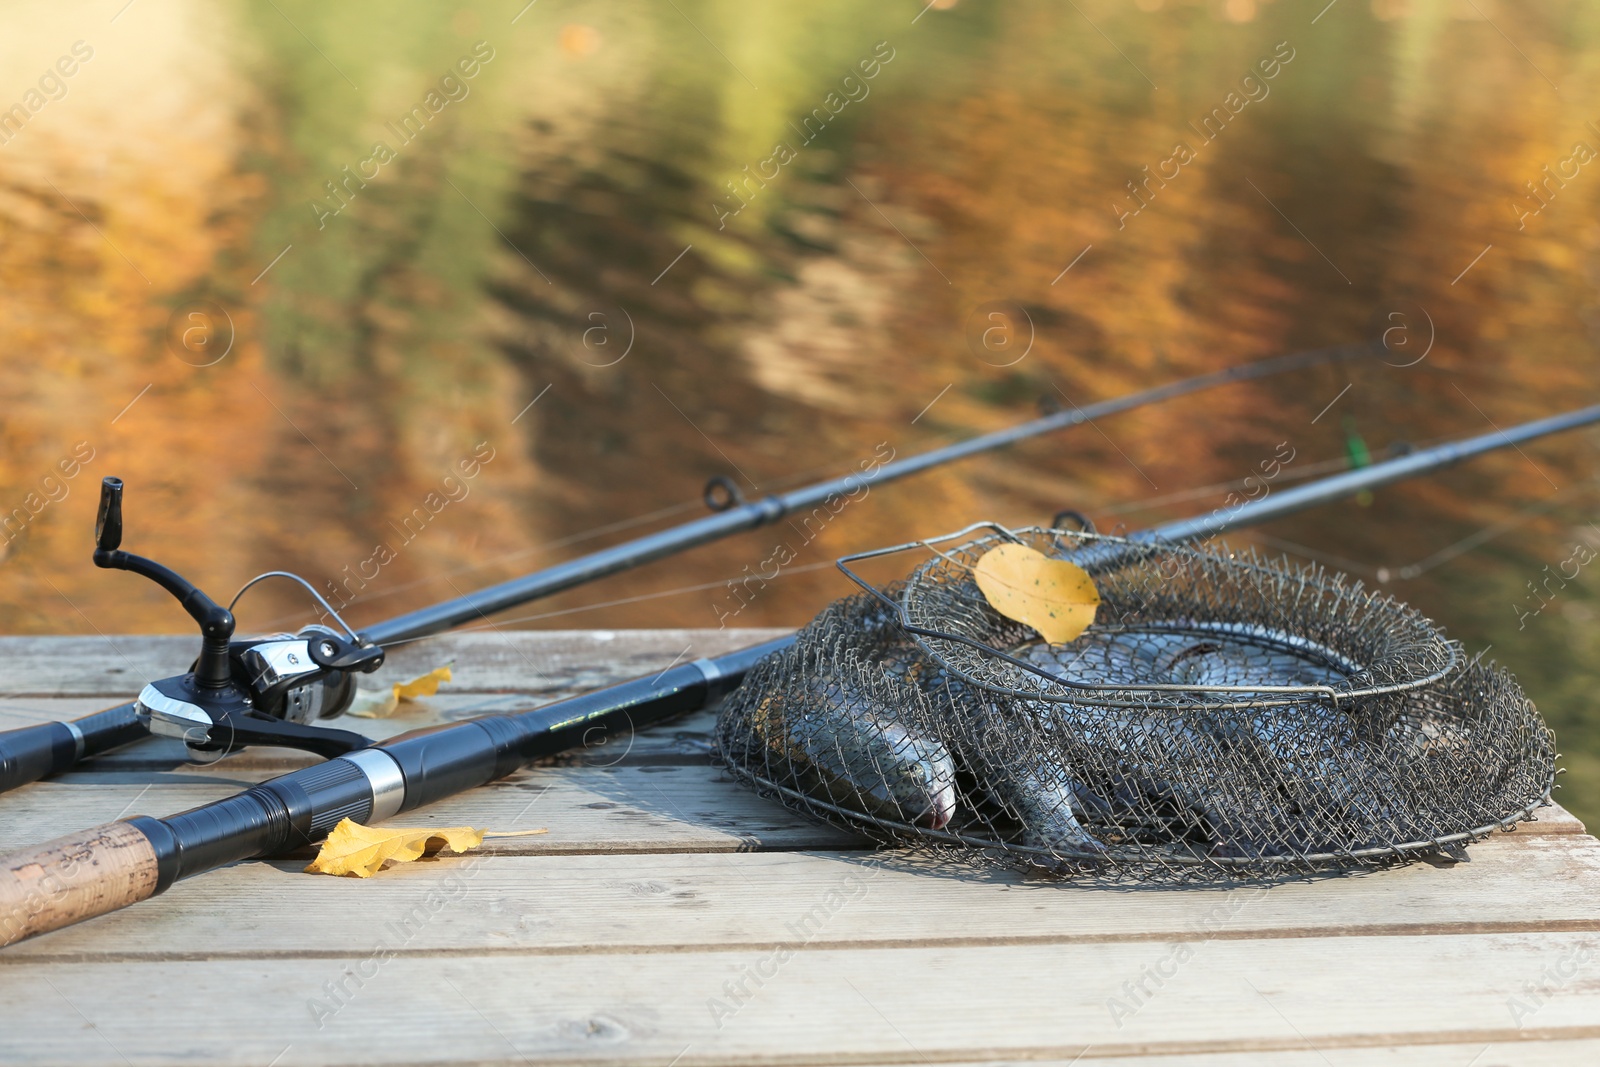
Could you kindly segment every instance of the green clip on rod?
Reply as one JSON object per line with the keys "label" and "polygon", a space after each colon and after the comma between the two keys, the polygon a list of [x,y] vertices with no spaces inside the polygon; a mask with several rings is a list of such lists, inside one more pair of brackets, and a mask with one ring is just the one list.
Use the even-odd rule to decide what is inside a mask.
{"label": "green clip on rod", "polygon": [[[642,727],[711,703],[736,686],[758,661],[792,642],[792,635],[514,715],[494,715],[415,733],[274,778],[233,797],[164,818],[134,816],[0,857],[0,946],[115,910],[160,893],[175,881],[234,862],[288,851],[323,838],[342,818],[374,823],[506,776],[530,761],[581,745],[586,737]],[[1541,436],[1600,421],[1599,405],[1490,434],[1464,439],[1302,485],[1228,511],[1154,527],[1134,535],[1137,540],[1193,540],[1273,519]]]}
{"label": "green clip on rod", "polygon": [[[1040,435],[1230,383],[1254,380],[1383,352],[1380,345],[1366,343],[1314,350],[1261,360],[1173,382],[1084,407],[1065,410],[998,431],[886,463],[874,469],[809,485],[783,494],[746,502],[725,479],[707,486],[707,502],[715,513],[607,548],[374,625],[358,635],[361,649],[344,650],[351,659],[368,654],[360,669],[369,670],[382,661],[379,650],[485,618],[490,615],[810,509],[834,497],[898,479]],[[69,769],[77,763],[151,735],[151,710],[133,701],[72,721],[52,722],[0,732],[0,793]],[[193,704],[212,720],[210,733],[227,737],[229,749],[248,744],[286,744],[333,757],[366,744],[359,735],[299,721],[264,723],[263,700],[241,702],[220,691],[188,698],[173,686],[161,685],[170,707]],[[96,564],[159,577],[190,609],[215,604],[166,567],[118,550],[121,534],[121,482],[109,488],[115,507],[103,510]],[[320,718],[339,714],[339,710],[319,698]],[[197,715],[182,707],[167,723],[185,727],[182,715]],[[232,632],[232,615],[223,611],[228,632]]]}

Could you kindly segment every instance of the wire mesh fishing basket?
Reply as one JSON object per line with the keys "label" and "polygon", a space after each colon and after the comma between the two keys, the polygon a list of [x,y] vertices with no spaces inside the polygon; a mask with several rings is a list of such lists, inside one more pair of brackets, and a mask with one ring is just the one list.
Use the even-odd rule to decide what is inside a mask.
{"label": "wire mesh fishing basket", "polygon": [[[1460,646],[1414,609],[1315,566],[1296,566],[1255,555],[1035,528],[1015,530],[984,523],[944,537],[845,558],[839,564],[865,591],[828,606],[787,649],[760,664],[722,708],[717,730],[718,755],[737,778],[797,809],[889,843],[963,851],[1059,874],[1098,872],[1149,878],[1239,877],[1387,864],[1417,853],[1447,851],[1529,817],[1552,791],[1556,756],[1550,732],[1509,673],[1465,657]],[[1023,544],[1051,559],[1075,561],[1093,576],[1100,600],[1092,624],[1076,639],[1055,645],[992,607],[973,576],[983,554],[1003,544]],[[914,551],[927,554],[901,582],[877,589],[850,568],[859,560]]]}

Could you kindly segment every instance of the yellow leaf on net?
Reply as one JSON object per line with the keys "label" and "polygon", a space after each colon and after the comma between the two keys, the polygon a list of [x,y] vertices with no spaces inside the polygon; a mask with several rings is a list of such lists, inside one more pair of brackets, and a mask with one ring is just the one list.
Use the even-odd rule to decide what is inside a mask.
{"label": "yellow leaf on net", "polygon": [[304,869],[308,873],[369,877],[390,862],[404,863],[445,848],[462,854],[480,845],[485,837],[510,837],[543,834],[548,830],[544,828],[521,831],[493,832],[468,827],[403,829],[366,827],[347,818],[340,821],[326,839],[314,860]]}
{"label": "yellow leaf on net", "polygon": [[977,584],[990,605],[1003,616],[1032,627],[1049,643],[1058,644],[1073,641],[1093,622],[1100,598],[1092,577],[1080,567],[1068,561],[1053,559],[1025,545],[1007,543],[989,550],[979,560],[973,571]]}
{"label": "yellow leaf on net", "polygon": [[441,683],[452,681],[451,665],[447,664],[408,681],[393,684],[388,691],[358,693],[347,714],[363,718],[385,718],[393,714],[398,708],[400,701],[435,695]]}

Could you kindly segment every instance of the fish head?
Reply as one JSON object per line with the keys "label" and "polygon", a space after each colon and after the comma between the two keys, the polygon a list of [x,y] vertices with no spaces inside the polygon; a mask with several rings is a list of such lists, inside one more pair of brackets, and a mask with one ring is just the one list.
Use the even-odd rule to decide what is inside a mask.
{"label": "fish head", "polygon": [[950,823],[956,811],[956,780],[953,760],[944,746],[934,739],[915,736],[896,726],[884,740],[891,745],[891,758],[883,767],[887,799],[902,812],[906,822],[932,829],[942,829]]}
{"label": "fish head", "polygon": [[939,829],[948,824],[957,809],[955,763],[945,745],[929,733],[918,731],[860,703],[836,705],[834,714],[815,717],[789,735],[801,752],[801,762],[827,794],[876,818]]}

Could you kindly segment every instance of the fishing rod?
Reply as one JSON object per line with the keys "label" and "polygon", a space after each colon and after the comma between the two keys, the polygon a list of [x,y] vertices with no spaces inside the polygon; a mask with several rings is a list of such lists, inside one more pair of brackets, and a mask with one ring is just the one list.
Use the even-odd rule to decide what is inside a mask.
{"label": "fishing rod", "polygon": [[74,720],[46,723],[0,732],[0,793],[69,769],[80,762],[154,734],[179,738],[193,751],[216,757],[251,744],[298,748],[329,759],[373,744],[363,734],[314,724],[347,711],[356,694],[355,674],[373,672],[383,663],[384,649],[426,636],[781,519],[941,465],[1111,415],[1231,383],[1259,379],[1380,352],[1379,344],[1364,343],[1308,351],[1260,360],[1180,380],[1083,407],[1061,410],[1012,427],[757,500],[747,500],[732,481],[720,475],[707,483],[703,500],[714,513],[378,623],[360,632],[351,629],[309,582],[288,572],[268,572],[243,586],[232,603],[259,581],[275,577],[300,583],[344,632],[317,623],[296,633],[234,641],[234,615],[168,567],[121,550],[123,484],[113,477],[103,482],[94,558],[96,566],[132,571],[156,582],[177,598],[202,631],[202,650],[191,672],[147,684],[136,700]]}
{"label": "fishing rod", "polygon": [[854,473],[758,500],[746,500],[735,484],[725,477],[713,478],[706,486],[705,501],[714,514],[428,607],[367,628],[361,635],[373,644],[388,646],[443,631],[554,593],[741,532],[773,523],[787,515],[961,459],[1014,444],[1023,440],[1226,384],[1267,377],[1376,353],[1382,347],[1370,343],[1321,349],[1257,361],[1177,381],[1083,407],[1076,406],[1011,427]]}
{"label": "fishing rod", "polygon": [[[0,946],[113,911],[160,893],[176,881],[231,863],[290,851],[324,837],[342,818],[375,823],[506,776],[530,761],[592,743],[594,736],[637,730],[712,703],[736,687],[757,663],[796,640],[790,635],[720,656],[670,667],[665,671],[517,714],[496,715],[418,731],[269,780],[239,794],[164,818],[134,816],[0,856]],[[1600,422],[1598,406],[1415,452],[1238,506],[1140,531],[1132,539],[1146,543],[1191,541],[1276,518],[1552,433]]]}

